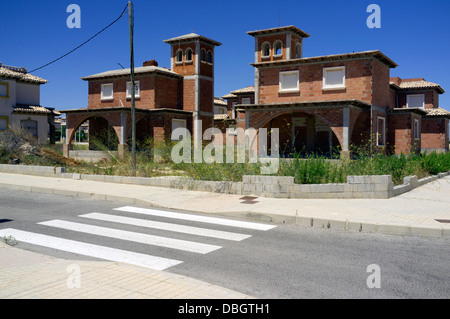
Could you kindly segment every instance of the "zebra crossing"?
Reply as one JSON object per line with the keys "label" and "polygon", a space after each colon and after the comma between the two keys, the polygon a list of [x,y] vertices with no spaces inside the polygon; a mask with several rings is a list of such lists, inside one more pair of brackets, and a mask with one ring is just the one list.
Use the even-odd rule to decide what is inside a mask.
{"label": "zebra crossing", "polygon": [[[108,238],[110,245],[97,244],[40,233],[10,228],[6,229],[0,229],[0,238],[12,236],[16,241],[89,257],[116,262],[121,262],[157,270],[164,270],[184,262],[168,256],[153,255],[152,248],[159,247],[184,253],[204,255],[219,250],[228,242],[239,242],[252,237],[254,232],[266,231],[277,227],[273,225],[215,217],[128,206],[113,209],[113,214],[100,213],[96,212],[78,215],[76,221],[56,219],[36,223],[46,229],[55,229],[76,234],[87,234],[96,238]],[[112,243],[117,243],[117,241],[125,241],[146,246],[148,253],[142,253],[110,247]],[[132,231],[121,229],[122,225],[138,227],[139,231]],[[174,234],[183,234],[183,239],[175,238]],[[112,225],[114,227],[107,227],[103,224]],[[213,243],[206,243],[209,239]],[[162,231],[165,236],[160,236]],[[91,223],[97,221],[97,225]]]}

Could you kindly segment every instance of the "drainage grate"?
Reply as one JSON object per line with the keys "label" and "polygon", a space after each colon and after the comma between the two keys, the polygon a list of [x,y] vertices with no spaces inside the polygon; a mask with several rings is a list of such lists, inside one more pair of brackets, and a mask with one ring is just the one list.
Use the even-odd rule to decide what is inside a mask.
{"label": "drainage grate", "polygon": [[446,223],[450,224],[450,220],[442,219],[436,219],[434,220],[440,223]]}

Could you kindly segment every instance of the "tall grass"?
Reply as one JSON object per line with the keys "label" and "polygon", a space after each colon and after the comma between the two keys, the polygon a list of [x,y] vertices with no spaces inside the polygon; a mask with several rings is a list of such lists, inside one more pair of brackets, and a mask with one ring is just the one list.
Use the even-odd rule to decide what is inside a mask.
{"label": "tall grass", "polygon": [[[150,139],[137,144],[136,172],[133,169],[131,153],[126,153],[123,158],[118,158],[115,152],[111,152],[101,141],[92,139],[90,145],[98,150],[109,152],[110,160],[95,163],[83,162],[71,165],[69,161],[65,162],[55,158],[61,157],[60,150],[50,146],[41,146],[41,150],[46,150],[44,156],[28,155],[21,157],[23,164],[44,165],[60,165],[65,166],[67,171],[89,174],[151,177],[172,175],[185,176],[198,180],[223,181],[242,181],[243,175],[260,175],[261,163],[250,163],[247,159],[246,163],[238,163],[235,156],[235,163],[194,163],[193,158],[191,163],[173,163],[171,156],[172,149],[176,142],[169,141],[157,143]],[[353,151],[354,157],[350,159],[344,158],[330,159],[317,155],[306,155],[302,152],[290,154],[289,158],[280,158],[278,176],[293,176],[296,184],[312,184],[345,183],[348,175],[391,175],[395,184],[401,184],[405,176],[416,175],[421,178],[443,172],[450,171],[450,153],[413,154],[396,156],[389,156],[371,153],[367,147],[363,146]],[[15,150],[6,148],[0,144],[0,162],[7,163],[14,154]],[[53,151],[55,160],[50,156]],[[21,137],[26,140],[28,136]]]}
{"label": "tall grass", "polygon": [[[421,178],[443,172],[450,171],[450,153],[444,154],[433,153],[427,154],[391,156],[376,154],[370,155],[363,152],[352,159],[342,158],[333,160],[317,155],[306,155],[299,153],[291,154],[290,158],[280,158],[278,176],[293,176],[296,184],[313,184],[346,183],[347,176],[370,175],[391,175],[395,185],[403,183],[403,177],[415,175]],[[232,163],[193,163],[174,163],[170,156],[173,142],[155,144],[152,148],[149,140],[147,145],[141,145],[137,154],[136,176],[148,177],[174,175],[185,176],[198,180],[223,181],[242,181],[243,175],[261,175],[260,170],[263,164],[259,162]],[[86,173],[97,174],[133,176],[131,153],[127,153],[124,158],[120,159],[114,156],[109,162],[91,163],[85,163],[80,167],[74,169],[78,171],[82,170]]]}

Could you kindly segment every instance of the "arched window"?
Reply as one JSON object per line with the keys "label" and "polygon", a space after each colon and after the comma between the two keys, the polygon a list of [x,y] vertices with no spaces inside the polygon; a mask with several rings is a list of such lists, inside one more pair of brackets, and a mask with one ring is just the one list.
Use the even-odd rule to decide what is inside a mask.
{"label": "arched window", "polygon": [[177,63],[181,63],[183,60],[183,53],[182,49],[179,49],[176,53],[176,61]]}
{"label": "arched window", "polygon": [[282,54],[282,42],[278,40],[274,44],[274,56],[281,56]]}
{"label": "arched window", "polygon": [[207,62],[212,63],[212,52],[210,51],[208,51],[207,56]]}
{"label": "arched window", "polygon": [[296,57],[297,59],[302,58],[302,47],[301,43],[297,43],[296,46]]}
{"label": "arched window", "polygon": [[201,61],[206,61],[206,53],[205,49],[201,49]]}
{"label": "arched window", "polygon": [[188,48],[186,51],[186,62],[191,62],[192,60],[192,52],[193,52],[191,48]]}
{"label": "arched window", "polygon": [[262,48],[262,57],[269,57],[270,55],[270,43],[266,42],[267,43],[263,43]]}

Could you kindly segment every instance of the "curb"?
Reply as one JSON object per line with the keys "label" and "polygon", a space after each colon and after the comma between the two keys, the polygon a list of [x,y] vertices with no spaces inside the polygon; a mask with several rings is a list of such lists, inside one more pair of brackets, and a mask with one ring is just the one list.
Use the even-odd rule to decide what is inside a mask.
{"label": "curb", "polygon": [[[414,237],[425,237],[445,239],[450,239],[450,229],[446,229],[442,227],[423,227],[404,224],[384,224],[343,220],[316,218],[312,217],[259,213],[244,211],[227,213],[226,217],[237,217],[255,221],[268,222],[280,224],[290,224],[312,228],[330,229],[349,232],[354,232],[373,233],[389,235],[396,235]],[[105,201],[115,201],[130,205],[145,206],[168,209],[174,209],[169,206],[159,205],[142,199],[125,196],[121,196],[96,193],[83,192],[79,191],[75,192],[68,190],[52,188],[0,183],[0,188],[45,194],[82,198]],[[194,209],[186,210],[176,208],[179,211],[200,213],[204,215],[209,213]]]}

